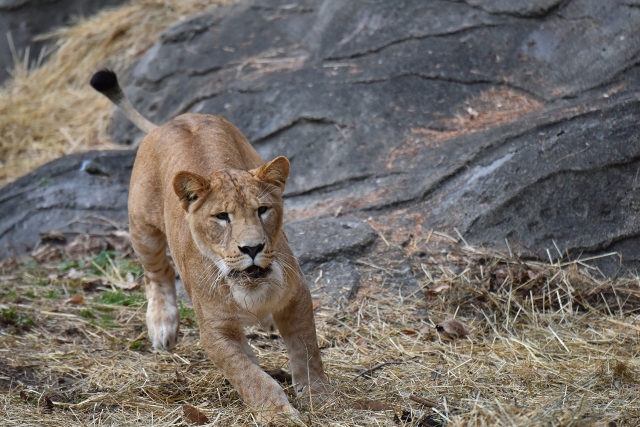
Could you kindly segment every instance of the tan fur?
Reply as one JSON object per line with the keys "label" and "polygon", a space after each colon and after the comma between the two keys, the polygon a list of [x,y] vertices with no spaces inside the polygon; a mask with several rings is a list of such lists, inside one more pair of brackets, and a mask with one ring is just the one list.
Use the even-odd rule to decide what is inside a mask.
{"label": "tan fur", "polygon": [[[289,162],[282,156],[266,164],[237,128],[218,116],[185,114],[152,131],[140,144],[131,178],[129,201],[129,213],[132,243],[145,272],[146,293],[148,298],[147,321],[149,337],[156,349],[171,350],[178,340],[179,317],[174,280],[175,274],[165,254],[168,246],[193,304],[200,327],[202,345],[216,365],[248,404],[260,410],[260,419],[268,421],[278,414],[295,414],[281,387],[261,369],[243,333],[243,325],[272,317],[290,354],[290,365],[296,393],[327,393],[330,389],[323,368],[317,343],[310,292],[282,229],[282,194],[289,171]],[[265,269],[256,278],[249,273],[254,264]],[[253,260],[249,252],[264,244]]]}

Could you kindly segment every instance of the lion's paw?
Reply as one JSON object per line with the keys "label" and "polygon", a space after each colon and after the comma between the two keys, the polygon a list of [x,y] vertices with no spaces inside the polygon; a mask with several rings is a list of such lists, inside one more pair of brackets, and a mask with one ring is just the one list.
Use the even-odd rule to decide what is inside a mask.
{"label": "lion's paw", "polygon": [[261,425],[278,426],[285,426],[302,425],[300,414],[291,404],[288,403],[260,412],[257,417],[258,421]]}
{"label": "lion's paw", "polygon": [[155,302],[153,299],[149,299],[146,317],[149,338],[152,342],[154,348],[158,350],[170,351],[176,346],[178,338],[179,328],[179,311],[176,304],[167,301],[163,304]]}
{"label": "lion's paw", "polygon": [[297,397],[297,405],[304,410],[309,410],[312,408],[319,408],[324,406],[336,398],[331,386],[328,382],[320,381],[316,381],[310,390],[308,386],[303,387],[299,385],[296,387]]}

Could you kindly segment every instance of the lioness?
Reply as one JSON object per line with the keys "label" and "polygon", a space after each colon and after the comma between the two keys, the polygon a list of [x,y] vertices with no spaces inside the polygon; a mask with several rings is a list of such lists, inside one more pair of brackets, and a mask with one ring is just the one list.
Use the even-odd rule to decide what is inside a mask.
{"label": "lioness", "polygon": [[179,316],[174,279],[175,273],[166,256],[167,243],[194,308],[200,328],[201,342],[207,353],[248,404],[260,409],[260,419],[269,421],[279,414],[296,414],[278,383],[262,370],[243,332],[243,326],[272,315],[290,355],[290,366],[296,394],[326,393],[331,390],[323,368],[317,343],[310,292],[282,228],[283,204],[282,194],[289,174],[289,161],[284,157],[279,157],[266,164],[238,129],[226,120],[212,115],[184,114],[159,127],[142,117],[127,100],[112,71],[99,71],[91,78],[91,85],[124,111],[133,123],[148,134],[140,144],[132,172],[128,204],[131,238],[134,250],[144,269],[148,305],[146,317],[149,337],[156,349],[171,350],[177,343],[179,327]]}

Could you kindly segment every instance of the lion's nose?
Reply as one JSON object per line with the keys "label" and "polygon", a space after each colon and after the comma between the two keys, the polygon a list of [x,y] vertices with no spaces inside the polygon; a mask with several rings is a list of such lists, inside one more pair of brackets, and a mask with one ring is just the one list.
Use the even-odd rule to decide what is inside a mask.
{"label": "lion's nose", "polygon": [[248,255],[253,259],[255,258],[257,254],[263,250],[264,246],[264,244],[258,244],[260,245],[252,246],[246,246],[238,247],[241,253],[247,254]]}

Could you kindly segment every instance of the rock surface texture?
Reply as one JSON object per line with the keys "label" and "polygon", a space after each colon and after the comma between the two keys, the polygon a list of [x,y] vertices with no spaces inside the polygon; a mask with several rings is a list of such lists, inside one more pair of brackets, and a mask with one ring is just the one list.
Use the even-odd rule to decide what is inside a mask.
{"label": "rock surface texture", "polygon": [[14,54],[18,54],[22,60],[28,50],[29,64],[35,63],[41,58],[46,58],[47,54],[46,47],[48,42],[35,40],[36,36],[41,35],[63,25],[70,25],[75,18],[91,15],[103,8],[123,4],[126,0],[0,0],[0,65],[0,83],[10,76],[9,70],[14,63]]}
{"label": "rock surface texture", "polygon": [[[640,0],[534,0],[522,3],[505,0],[307,1],[256,0],[198,15],[169,29],[122,79],[132,103],[153,121],[160,124],[186,111],[221,115],[238,126],[266,160],[283,154],[291,160],[292,172],[285,195],[290,238],[312,281],[329,280],[333,274],[346,292],[352,292],[359,279],[358,258],[382,237],[388,245],[389,258],[398,258],[402,241],[393,242],[394,230],[439,230],[477,244],[527,254],[591,257],[614,251],[621,252],[623,272],[640,268],[640,66]],[[85,174],[55,197],[76,200],[84,182],[99,180],[106,194],[127,192],[123,179]],[[16,233],[30,219],[2,214],[0,243],[20,240]],[[127,144],[143,137],[120,113],[111,128],[116,139]],[[33,187],[42,170],[0,190],[0,209],[8,210],[8,198],[28,182]],[[607,274],[616,274],[621,266],[619,257],[605,257],[597,262]],[[134,154],[102,153],[100,159],[112,157],[128,169]],[[33,222],[34,229],[57,228],[55,221]],[[399,265],[394,271],[410,282],[412,276]],[[70,160],[62,159],[43,170],[52,170]],[[21,245],[35,244],[27,238]]]}

